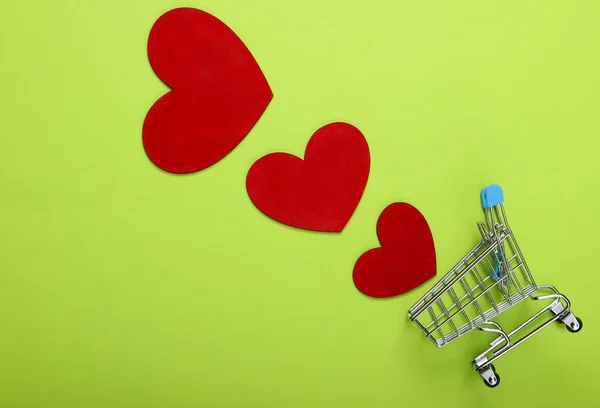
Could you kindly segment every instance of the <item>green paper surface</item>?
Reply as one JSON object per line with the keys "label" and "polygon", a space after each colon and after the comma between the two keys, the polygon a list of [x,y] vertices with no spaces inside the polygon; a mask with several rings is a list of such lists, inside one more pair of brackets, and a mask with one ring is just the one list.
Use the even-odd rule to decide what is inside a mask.
{"label": "green paper surface", "polygon": [[[165,0],[37,1],[3,3],[0,30],[0,152],[0,408],[359,407],[503,407],[507,406],[598,407],[598,307],[595,294],[600,276],[595,265],[598,240],[600,93],[600,1],[525,1],[209,0],[184,3]],[[251,134],[225,159],[201,173],[178,177],[159,170],[145,157],[140,132],[147,110],[167,89],[151,70],[146,53],[147,36],[154,21],[166,10],[182,6],[199,7],[219,17],[243,39],[262,67],[276,96]],[[407,309],[469,250],[478,238],[476,222],[482,218],[479,190],[492,182],[504,186],[507,215],[537,283],[555,285],[568,296],[585,327],[576,335],[554,324],[495,363],[503,382],[494,390],[487,389],[470,367],[471,359],[485,349],[490,338],[476,331],[439,350],[406,318]],[[245,192],[245,174],[255,160],[275,150],[301,155],[313,131],[332,121],[347,121],[359,127],[371,144],[371,176],[361,203],[342,234],[319,234],[285,227],[259,213]],[[359,293],[352,283],[352,265],[363,252],[378,244],[374,225],[381,211],[393,201],[406,201],[418,207],[429,221],[436,244],[439,265],[437,278],[399,298],[372,300]],[[532,314],[535,305],[527,304],[505,317],[507,328]]]}

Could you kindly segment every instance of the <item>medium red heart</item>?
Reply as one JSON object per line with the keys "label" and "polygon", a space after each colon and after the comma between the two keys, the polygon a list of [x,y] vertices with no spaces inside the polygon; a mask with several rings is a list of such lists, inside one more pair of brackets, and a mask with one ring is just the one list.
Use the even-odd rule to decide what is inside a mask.
{"label": "medium red heart", "polygon": [[436,257],[433,237],[427,222],[422,214],[410,204],[399,202],[389,205],[381,214],[377,223],[377,234],[382,247],[372,249],[362,254],[354,266],[353,277],[356,287],[366,295],[377,298],[385,298],[400,295],[419,286],[436,275]]}
{"label": "medium red heart", "polygon": [[201,170],[219,161],[236,147],[246,136],[260,118],[273,97],[271,90],[261,70],[251,53],[237,35],[219,19],[201,10],[190,8],[177,8],[166,13],[157,20],[151,30],[148,42],[148,56],[153,69],[159,78],[172,89],[153,105],[146,116],[143,128],[143,141],[146,152],[151,161],[162,169],[174,173],[189,173]]}
{"label": "medium red heart", "polygon": [[268,216],[280,222],[297,228],[325,232],[341,232],[354,212],[363,194],[368,178],[370,167],[370,155],[367,142],[362,133],[355,127],[346,123],[337,122],[324,126],[313,135],[307,145],[304,160],[287,153],[273,153],[265,156],[255,162],[248,172],[246,184],[249,196],[258,209]]}

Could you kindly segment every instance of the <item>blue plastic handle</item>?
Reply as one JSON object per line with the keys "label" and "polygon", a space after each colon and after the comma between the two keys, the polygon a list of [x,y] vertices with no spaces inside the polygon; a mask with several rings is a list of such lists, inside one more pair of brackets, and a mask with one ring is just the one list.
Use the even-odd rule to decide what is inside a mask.
{"label": "blue plastic handle", "polygon": [[481,199],[482,207],[484,208],[488,208],[487,205],[486,193],[486,189],[482,189],[481,192]]}
{"label": "blue plastic handle", "polygon": [[499,185],[495,184],[487,187],[483,189],[481,193],[482,203],[482,207],[486,209],[493,207],[504,202],[504,197],[502,188]]}

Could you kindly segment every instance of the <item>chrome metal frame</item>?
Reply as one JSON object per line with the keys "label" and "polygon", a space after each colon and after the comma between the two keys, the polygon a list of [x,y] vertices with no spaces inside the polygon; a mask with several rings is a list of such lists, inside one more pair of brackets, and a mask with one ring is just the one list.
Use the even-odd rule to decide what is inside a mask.
{"label": "chrome metal frame", "polygon": [[[494,388],[501,381],[492,363],[555,321],[563,322],[569,331],[576,332],[582,328],[582,321],[571,312],[571,302],[554,287],[549,285],[537,286],[508,223],[503,203],[484,208],[485,222],[477,223],[482,240],[470,251],[430,290],[408,311],[409,317],[437,347],[442,347],[474,329],[498,335],[487,350],[473,360],[474,369],[481,375],[486,385]],[[545,302],[539,311],[508,333],[493,319],[525,299]],[[531,324],[544,314],[548,315],[543,322],[536,325]],[[520,338],[514,340],[518,333]]]}

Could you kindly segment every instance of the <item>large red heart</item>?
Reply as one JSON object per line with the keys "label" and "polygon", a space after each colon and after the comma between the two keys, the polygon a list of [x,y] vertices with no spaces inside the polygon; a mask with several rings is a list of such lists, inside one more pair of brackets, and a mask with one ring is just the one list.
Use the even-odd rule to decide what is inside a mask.
{"label": "large red heart", "polygon": [[400,295],[419,286],[436,275],[436,257],[433,237],[427,222],[421,213],[414,207],[406,203],[399,202],[389,205],[381,214],[377,223],[377,235],[382,246],[368,251],[361,255],[354,266],[353,277],[356,287],[366,295],[377,298],[385,298]]}
{"label": "large red heart", "polygon": [[201,170],[221,160],[243,140],[259,119],[272,99],[273,95],[264,75],[251,53],[237,35],[219,19],[201,10],[190,8],[177,8],[166,13],[157,20],[151,30],[148,42],[148,54],[151,65],[158,77],[172,90],[156,101],[147,114],[143,128],[143,142],[147,155],[159,168],[174,173],[189,173]]}
{"label": "large red heart", "polygon": [[341,232],[354,212],[363,194],[368,178],[370,167],[370,155],[367,141],[359,130],[350,124],[338,122],[324,126],[313,135],[307,145],[304,160],[287,153],[274,153],[264,156],[253,164],[247,175],[247,191],[254,204],[266,215],[280,222],[297,228],[325,232]]}

